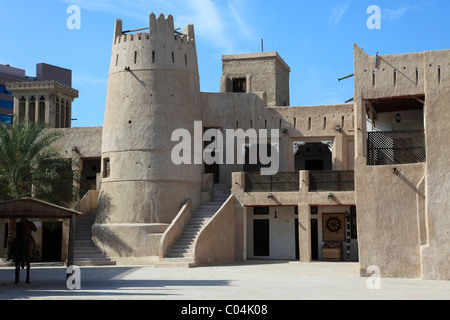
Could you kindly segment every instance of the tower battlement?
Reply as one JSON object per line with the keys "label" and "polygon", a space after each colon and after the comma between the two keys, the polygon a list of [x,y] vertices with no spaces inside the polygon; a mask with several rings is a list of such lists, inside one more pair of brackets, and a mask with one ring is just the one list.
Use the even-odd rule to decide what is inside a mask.
{"label": "tower battlement", "polygon": [[[110,72],[117,72],[126,69],[140,69],[157,68],[174,69],[198,72],[194,27],[190,24],[184,28],[184,33],[175,30],[174,25],[174,21],[172,15],[165,17],[161,13],[157,19],[155,14],[151,13],[149,17],[149,27],[147,28],[127,31],[123,31],[121,18],[116,20],[115,27]],[[149,32],[137,32],[133,34],[130,32],[145,30],[148,28]]]}

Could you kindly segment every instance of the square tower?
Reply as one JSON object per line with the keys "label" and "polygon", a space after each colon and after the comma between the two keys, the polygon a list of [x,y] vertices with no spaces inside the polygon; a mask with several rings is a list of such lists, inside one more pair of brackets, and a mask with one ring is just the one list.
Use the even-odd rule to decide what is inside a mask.
{"label": "square tower", "polygon": [[289,106],[289,78],[290,68],[277,52],[263,52],[259,53],[228,55],[221,56],[223,62],[220,92],[265,92],[267,97],[267,106]]}

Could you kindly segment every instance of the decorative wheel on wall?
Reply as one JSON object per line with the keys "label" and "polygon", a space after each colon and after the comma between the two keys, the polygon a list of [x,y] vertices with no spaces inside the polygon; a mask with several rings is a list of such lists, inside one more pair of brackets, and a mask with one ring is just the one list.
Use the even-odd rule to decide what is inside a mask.
{"label": "decorative wheel on wall", "polygon": [[330,217],[326,222],[326,226],[329,231],[332,232],[338,233],[338,232],[342,227],[341,221],[337,218],[339,217]]}

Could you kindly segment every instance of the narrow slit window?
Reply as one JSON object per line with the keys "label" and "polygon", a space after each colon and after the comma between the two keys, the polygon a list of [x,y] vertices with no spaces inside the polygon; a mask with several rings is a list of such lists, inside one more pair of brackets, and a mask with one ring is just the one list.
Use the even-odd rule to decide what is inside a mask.
{"label": "narrow slit window", "polygon": [[188,65],[187,58],[187,54],[185,54],[184,58],[185,56],[185,65],[187,66]]}
{"label": "narrow slit window", "polygon": [[442,67],[438,66],[438,83],[442,82],[441,81],[441,68]]}
{"label": "narrow slit window", "polygon": [[172,52],[172,62],[175,63],[174,52]]}
{"label": "narrow slit window", "polygon": [[323,124],[323,129],[326,129],[327,125],[327,121],[326,117],[324,117]]}
{"label": "narrow slit window", "polygon": [[104,166],[103,171],[104,169],[103,176],[105,178],[111,177],[110,176],[110,159],[108,158],[106,158],[102,161],[104,161]]}
{"label": "narrow slit window", "polygon": [[134,64],[138,63],[137,62],[137,51],[135,51],[134,54]]}
{"label": "narrow slit window", "polygon": [[155,61],[155,51],[152,51],[152,63],[156,62]]}
{"label": "narrow slit window", "polygon": [[416,69],[416,86],[418,83],[419,74],[419,70],[417,67]]}
{"label": "narrow slit window", "polygon": [[397,82],[397,70],[394,70],[394,75],[393,79],[394,83],[394,88],[396,86]]}
{"label": "narrow slit window", "polygon": [[372,86],[375,86],[376,81],[375,72],[376,71],[373,71],[372,76]]}
{"label": "narrow slit window", "polygon": [[119,53],[118,55],[117,53],[116,58],[116,66],[118,66]]}
{"label": "narrow slit window", "polygon": [[309,118],[308,121],[308,130],[311,131],[311,118]]}
{"label": "narrow slit window", "polygon": [[341,128],[344,129],[345,118],[346,117],[342,116],[341,121]]}

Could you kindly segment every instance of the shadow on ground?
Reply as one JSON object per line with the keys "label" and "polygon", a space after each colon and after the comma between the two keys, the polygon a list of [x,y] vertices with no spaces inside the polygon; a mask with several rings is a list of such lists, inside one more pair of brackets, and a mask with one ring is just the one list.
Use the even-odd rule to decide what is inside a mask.
{"label": "shadow on ground", "polygon": [[[171,287],[182,287],[186,286],[195,287],[225,286],[229,285],[229,281],[223,280],[194,280],[136,279],[126,279],[127,275],[139,270],[139,267],[81,267],[81,286],[80,290],[69,290],[66,284],[66,267],[43,267],[33,268],[32,266],[30,275],[31,281],[30,285],[25,283],[25,270],[21,270],[21,283],[14,284],[14,268],[0,268],[0,299],[4,300],[13,299],[19,299],[59,297],[63,299],[67,299],[74,298],[83,299],[83,296],[107,296],[111,297],[130,296],[139,296],[158,299],[158,296],[176,296],[175,290],[171,292]],[[168,293],[160,293],[166,289]],[[152,290],[159,292],[152,292]]]}

